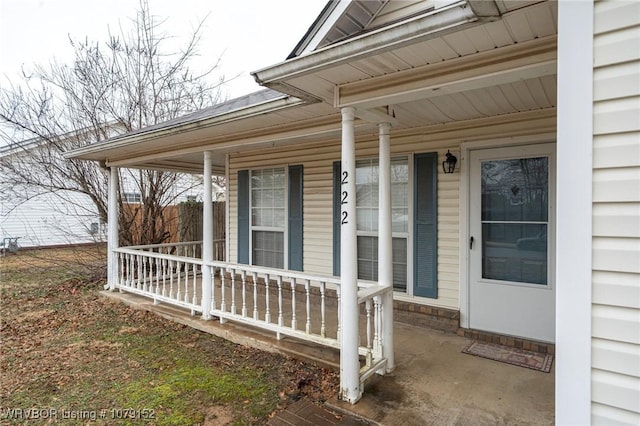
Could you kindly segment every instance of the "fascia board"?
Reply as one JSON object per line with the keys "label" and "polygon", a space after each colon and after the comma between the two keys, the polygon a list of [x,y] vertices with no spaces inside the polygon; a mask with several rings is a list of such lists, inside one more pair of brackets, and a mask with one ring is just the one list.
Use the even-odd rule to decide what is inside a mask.
{"label": "fascia board", "polygon": [[466,24],[476,22],[480,19],[473,11],[466,0],[462,0],[445,7],[375,31],[320,49],[307,55],[291,59],[275,65],[251,73],[259,84],[268,87],[286,80],[328,68],[380,52],[386,51],[440,35],[447,30],[452,30]]}
{"label": "fascia board", "polygon": [[289,55],[288,59],[305,54],[315,49],[320,42],[327,34],[336,23],[348,7],[352,0],[348,0],[346,1],[329,1],[316,22],[314,22],[313,26],[290,55]]}

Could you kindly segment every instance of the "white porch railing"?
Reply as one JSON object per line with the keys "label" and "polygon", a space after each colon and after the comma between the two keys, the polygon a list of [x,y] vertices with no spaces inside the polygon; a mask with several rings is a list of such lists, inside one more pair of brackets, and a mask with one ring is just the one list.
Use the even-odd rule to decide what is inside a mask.
{"label": "white porch railing", "polygon": [[[278,339],[283,335],[334,348],[340,349],[340,278],[313,275],[292,271],[229,263],[222,261],[204,262],[195,255],[201,253],[201,242],[190,242],[121,248],[113,250],[118,254],[118,265],[117,286],[120,290],[149,297],[156,303],[162,302],[189,309],[192,314],[202,313],[202,290],[205,285],[212,286],[212,299],[209,313],[223,322],[230,321],[244,324],[275,333]],[[386,361],[383,357],[382,325],[383,321],[382,296],[392,291],[390,287],[384,287],[372,282],[358,282],[358,296],[360,331],[359,354],[361,358],[361,382],[377,371],[384,370]],[[212,283],[202,283],[202,268],[211,268]]]}

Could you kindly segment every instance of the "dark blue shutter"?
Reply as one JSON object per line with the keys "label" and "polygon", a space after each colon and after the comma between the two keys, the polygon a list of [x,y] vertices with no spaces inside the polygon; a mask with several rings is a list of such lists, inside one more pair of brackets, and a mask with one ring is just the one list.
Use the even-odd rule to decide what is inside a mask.
{"label": "dark blue shutter", "polygon": [[333,276],[340,276],[340,264],[341,226],[340,222],[341,210],[340,200],[341,190],[341,183],[340,179],[341,173],[341,161],[337,161],[333,163]]}
{"label": "dark blue shutter", "polygon": [[288,268],[291,270],[303,271],[303,165],[296,165],[294,166],[289,166],[289,178],[288,225]]}
{"label": "dark blue shutter", "polygon": [[250,216],[249,201],[249,170],[240,170],[238,173],[238,210],[237,214],[238,220],[238,256],[238,263],[245,264],[249,264],[249,220]]}
{"label": "dark blue shutter", "polygon": [[414,251],[414,295],[424,297],[437,298],[437,169],[437,153],[426,153],[414,155]]}

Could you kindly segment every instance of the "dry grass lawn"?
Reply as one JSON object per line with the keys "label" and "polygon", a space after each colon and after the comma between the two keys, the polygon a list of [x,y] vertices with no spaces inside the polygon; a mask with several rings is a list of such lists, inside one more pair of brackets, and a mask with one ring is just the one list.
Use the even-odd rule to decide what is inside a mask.
{"label": "dry grass lawn", "polygon": [[337,373],[285,357],[243,347],[166,320],[147,312],[138,311],[98,296],[102,285],[81,273],[86,267],[68,269],[67,265],[86,263],[89,253],[75,250],[22,251],[0,259],[0,410],[0,422],[24,424],[28,415],[42,417],[28,424],[47,424],[46,416],[67,424],[87,424],[88,420],[100,424],[186,424],[264,424],[273,414],[297,399],[306,398],[319,402],[333,397],[338,385]]}

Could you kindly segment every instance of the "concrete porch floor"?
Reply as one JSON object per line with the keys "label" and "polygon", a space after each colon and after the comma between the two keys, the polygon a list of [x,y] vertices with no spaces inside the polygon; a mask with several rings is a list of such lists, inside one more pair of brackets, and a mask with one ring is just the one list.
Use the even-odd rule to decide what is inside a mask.
{"label": "concrete porch floor", "polygon": [[[383,425],[417,425],[432,424],[445,425],[554,424],[554,386],[555,364],[549,374],[465,354],[460,351],[469,343],[470,339],[414,326],[396,323],[394,327],[396,367],[394,372],[385,376],[375,376],[366,383],[363,397],[356,405],[335,401],[327,402],[330,408],[352,414]],[[166,318],[237,343],[288,355],[339,370],[339,351],[288,338],[277,341],[275,335],[227,322],[223,324],[216,320],[204,321],[185,310],[162,304],[156,305],[149,299],[132,294],[104,291],[104,296],[126,303],[135,308],[148,310]]]}

